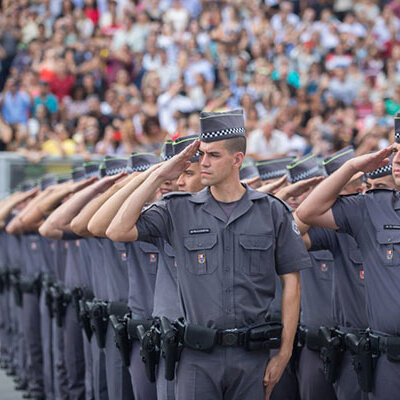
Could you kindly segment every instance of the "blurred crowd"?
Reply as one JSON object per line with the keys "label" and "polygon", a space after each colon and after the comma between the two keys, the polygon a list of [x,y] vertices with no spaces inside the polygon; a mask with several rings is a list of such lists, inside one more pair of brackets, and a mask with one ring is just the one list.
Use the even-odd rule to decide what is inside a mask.
{"label": "blurred crowd", "polygon": [[303,155],[311,152],[323,156],[351,144],[362,154],[388,145],[393,128],[393,117],[400,109],[400,1],[348,0],[285,1],[261,0],[2,0],[0,19],[0,110],[0,150],[15,151],[36,162],[46,155],[66,156],[79,154],[89,159],[92,154],[127,155],[134,151],[158,151],[165,139],[199,133],[199,111],[242,107],[245,113],[249,155],[259,160],[286,154]]}

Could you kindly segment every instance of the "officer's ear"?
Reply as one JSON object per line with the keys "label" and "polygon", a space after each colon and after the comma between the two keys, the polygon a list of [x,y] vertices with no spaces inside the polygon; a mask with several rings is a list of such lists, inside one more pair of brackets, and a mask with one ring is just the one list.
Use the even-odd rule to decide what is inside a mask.
{"label": "officer's ear", "polygon": [[240,168],[242,164],[244,158],[244,154],[241,152],[238,152],[234,153],[234,166]]}

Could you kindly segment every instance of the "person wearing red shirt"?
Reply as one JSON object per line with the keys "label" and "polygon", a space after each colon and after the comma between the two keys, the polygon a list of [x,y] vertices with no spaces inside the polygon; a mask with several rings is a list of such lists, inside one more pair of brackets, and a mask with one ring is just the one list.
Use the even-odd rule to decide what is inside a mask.
{"label": "person wearing red shirt", "polygon": [[76,81],[76,79],[73,75],[69,73],[65,61],[61,59],[57,61],[56,67],[55,74],[51,80],[49,86],[50,90],[58,99],[60,102],[66,96],[71,95],[72,89]]}

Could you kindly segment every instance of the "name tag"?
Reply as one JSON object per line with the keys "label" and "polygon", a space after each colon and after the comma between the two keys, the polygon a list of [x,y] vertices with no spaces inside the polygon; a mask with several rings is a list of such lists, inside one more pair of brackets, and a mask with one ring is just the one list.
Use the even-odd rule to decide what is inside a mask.
{"label": "name tag", "polygon": [[400,225],[385,225],[383,226],[385,230],[400,230]]}
{"label": "name tag", "polygon": [[208,228],[202,228],[200,229],[195,229],[189,230],[189,234],[198,234],[209,233],[210,231],[210,229]]}

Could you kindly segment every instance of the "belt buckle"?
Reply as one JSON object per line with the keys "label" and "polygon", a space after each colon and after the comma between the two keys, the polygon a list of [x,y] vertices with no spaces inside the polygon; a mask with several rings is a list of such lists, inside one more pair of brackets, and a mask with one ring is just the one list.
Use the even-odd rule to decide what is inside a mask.
{"label": "belt buckle", "polygon": [[230,347],[237,346],[238,344],[238,338],[239,338],[237,329],[227,330],[223,332],[222,337],[222,346]]}

